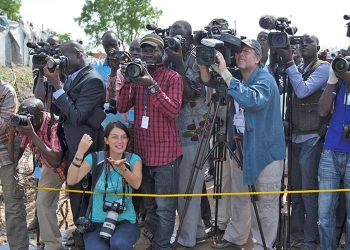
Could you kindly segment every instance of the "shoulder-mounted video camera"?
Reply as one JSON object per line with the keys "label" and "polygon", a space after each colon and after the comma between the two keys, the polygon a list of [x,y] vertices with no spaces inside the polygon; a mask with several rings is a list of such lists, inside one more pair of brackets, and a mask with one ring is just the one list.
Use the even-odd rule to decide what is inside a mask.
{"label": "shoulder-mounted video camera", "polygon": [[291,22],[285,17],[278,17],[277,19],[273,16],[269,15],[265,15],[260,18],[259,23],[260,27],[264,29],[271,30],[276,30],[276,32],[270,32],[268,36],[268,44],[270,48],[286,48],[288,44],[288,40],[291,45],[302,44],[303,42],[303,36],[293,36],[297,31],[297,27],[290,26]]}
{"label": "shoulder-mounted video camera", "polygon": [[236,35],[235,29],[221,29],[221,27],[215,26],[208,26],[201,30],[194,31],[194,43],[196,46],[196,55],[197,63],[201,65],[211,65],[215,63],[216,59],[216,54],[215,50],[219,51],[224,55],[226,63],[229,67],[234,67],[235,65],[234,53],[240,49],[241,45],[241,41],[244,37]]}
{"label": "shoulder-mounted video camera", "polygon": [[28,125],[27,120],[27,118],[30,118],[30,120],[33,126],[34,118],[34,116],[29,113],[29,110],[27,106],[23,106],[21,112],[15,115],[11,118],[11,123],[14,125],[26,126]]}
{"label": "shoulder-mounted video camera", "polygon": [[56,57],[61,55],[61,53],[59,49],[59,45],[50,47],[49,43],[41,42],[36,43],[34,42],[29,42],[26,44],[29,49],[30,47],[29,54],[33,56],[32,61],[34,69],[35,68],[42,68],[46,66],[46,62],[45,58],[48,56]]}

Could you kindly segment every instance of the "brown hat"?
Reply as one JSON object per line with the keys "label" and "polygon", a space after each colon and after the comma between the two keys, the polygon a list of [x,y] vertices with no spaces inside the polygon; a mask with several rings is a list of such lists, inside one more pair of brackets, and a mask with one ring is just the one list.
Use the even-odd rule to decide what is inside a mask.
{"label": "brown hat", "polygon": [[164,43],[163,39],[159,36],[153,33],[152,33],[145,35],[142,39],[141,37],[140,46],[141,47],[142,47],[146,44],[156,47],[159,46],[162,50],[164,47]]}
{"label": "brown hat", "polygon": [[259,42],[253,39],[244,39],[243,38],[242,43],[254,49],[257,56],[261,57],[262,55],[262,51],[261,46]]}

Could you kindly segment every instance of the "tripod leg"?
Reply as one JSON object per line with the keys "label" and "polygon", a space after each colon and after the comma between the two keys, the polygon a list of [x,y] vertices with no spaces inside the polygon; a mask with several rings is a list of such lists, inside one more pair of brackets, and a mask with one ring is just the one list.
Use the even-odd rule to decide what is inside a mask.
{"label": "tripod leg", "polygon": [[[258,226],[264,249],[267,250],[266,244],[263,231],[262,228],[260,218],[257,207],[256,203],[257,199],[256,195],[251,195],[251,201],[252,201],[255,213],[258,225]],[[249,192],[255,192],[255,188],[254,185],[248,185]]]}

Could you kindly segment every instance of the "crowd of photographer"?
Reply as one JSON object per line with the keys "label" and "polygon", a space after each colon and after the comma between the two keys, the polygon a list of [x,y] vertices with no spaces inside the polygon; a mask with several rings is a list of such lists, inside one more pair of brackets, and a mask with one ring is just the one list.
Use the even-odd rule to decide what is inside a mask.
{"label": "crowd of photographer", "polygon": [[[43,190],[39,188],[61,188],[66,179],[68,188],[79,192],[69,192],[72,215],[77,228],[73,234],[75,246],[81,249],[132,249],[138,240],[147,213],[149,227],[143,231],[151,243],[147,250],[193,247],[209,238],[201,213],[202,197],[133,197],[126,195],[135,192],[150,194],[203,193],[205,168],[214,160],[214,192],[279,191],[283,189],[286,153],[288,157],[288,188],[292,190],[307,190],[349,188],[350,178],[347,168],[350,150],[350,102],[349,97],[350,67],[346,49],[329,62],[319,59],[320,44],[316,35],[294,36],[296,30],[286,18],[276,18],[266,15],[258,21],[262,28],[278,32],[261,31],[254,40],[237,35],[223,19],[214,20],[203,30],[193,32],[190,24],[183,20],[176,21],[167,29],[148,27],[155,31],[131,42],[129,52],[120,51],[117,35],[111,31],[104,32],[101,41],[108,57],[89,66],[82,44],[71,41],[61,43],[51,36],[51,46],[29,44],[35,52],[33,59],[34,67],[38,68],[34,93],[36,98],[28,98],[17,108],[17,97],[11,86],[0,81],[0,174],[6,209],[7,236],[11,249],[28,249],[28,236],[22,190],[18,187],[15,166],[28,144],[38,160],[38,186],[36,206],[41,238],[46,249],[54,250],[63,248],[56,212],[60,192]],[[212,248],[225,248],[232,245],[243,246],[251,233],[255,240],[253,249],[270,249],[281,247],[280,222],[281,207],[279,194],[225,197],[217,200],[215,224],[212,231]],[[335,223],[339,192],[311,192],[291,195],[286,201],[291,202],[290,228],[287,246],[305,249],[336,249],[337,239]],[[171,244],[177,210],[180,218],[175,241]],[[345,249],[350,243],[350,230],[346,230]],[[14,152],[17,133],[20,139],[18,154]],[[345,198],[349,204],[350,196],[346,191]],[[281,105],[281,96],[288,102]],[[350,217],[350,205],[345,209]],[[95,191],[91,196],[85,191]]]}

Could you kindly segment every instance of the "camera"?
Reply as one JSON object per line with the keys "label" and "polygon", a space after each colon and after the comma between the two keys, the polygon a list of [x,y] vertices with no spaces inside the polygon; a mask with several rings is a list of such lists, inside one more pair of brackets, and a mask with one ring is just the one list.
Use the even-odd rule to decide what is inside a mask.
{"label": "camera", "polygon": [[109,105],[107,109],[105,109],[105,113],[107,114],[111,113],[112,114],[117,114],[116,101],[116,99],[114,98],[110,98],[109,103]]}
{"label": "camera", "polygon": [[136,58],[126,66],[126,71],[125,73],[128,78],[132,79],[144,76],[144,72],[143,67],[147,68],[147,64],[140,59],[138,58]]}
{"label": "camera", "polygon": [[124,51],[116,51],[114,52],[109,55],[109,59],[122,59],[124,55]]}
{"label": "camera", "polygon": [[59,55],[61,56],[56,56],[50,57],[46,64],[48,68],[49,69],[53,69],[57,66],[59,65],[61,69],[64,69],[68,67],[68,58],[65,56]]}
{"label": "camera", "polygon": [[241,36],[237,36],[235,30],[229,29],[224,30],[217,26],[208,26],[201,30],[194,31],[194,42],[196,46],[196,55],[197,63],[201,65],[210,65],[216,62],[216,50],[220,51],[224,55],[226,63],[229,67],[233,67],[235,63],[234,54],[236,52],[240,49],[241,45],[241,39],[246,38]]}
{"label": "camera", "polygon": [[41,68],[45,67],[47,63],[46,62],[45,58],[48,56],[55,56],[61,55],[61,53],[59,49],[59,45],[51,47],[48,43],[42,42],[37,43],[33,42],[29,42],[25,45],[32,50],[28,51],[30,55],[33,55],[32,61],[34,69],[35,68]]}
{"label": "camera", "polygon": [[183,46],[185,45],[186,41],[187,40],[180,35],[175,35],[177,36],[172,37],[167,40],[167,44],[169,48],[175,51],[177,51],[179,49],[180,45]]}
{"label": "camera", "polygon": [[326,59],[330,59],[331,60],[335,59],[335,58],[338,54],[338,52],[327,52]]}
{"label": "camera", "polygon": [[108,211],[107,215],[103,224],[101,228],[101,230],[99,234],[100,238],[102,238],[106,240],[108,240],[111,238],[114,231],[117,223],[118,215],[123,212],[124,208],[124,205],[116,201],[112,202],[105,201],[103,205],[103,211],[106,212]]}
{"label": "camera", "polygon": [[336,58],[332,61],[332,68],[335,73],[343,73],[347,71],[350,71],[349,63],[350,61],[350,56],[345,56],[344,58],[340,57]]}
{"label": "camera", "polygon": [[31,123],[33,124],[34,120],[34,116],[29,113],[29,110],[27,106],[23,106],[22,108],[22,112],[19,113],[15,115],[11,118],[11,123],[14,125],[26,126],[28,125],[27,120],[27,118],[30,118]]}
{"label": "camera", "polygon": [[84,216],[82,216],[77,219],[75,223],[76,227],[77,227],[76,230],[79,234],[83,234],[87,232],[91,232],[95,230],[95,227],[93,223],[89,219]]}
{"label": "camera", "polygon": [[[272,19],[268,21],[274,26],[273,28],[280,32],[270,32],[268,36],[268,44],[270,48],[286,48],[288,45],[288,40],[290,40],[290,44],[302,44],[303,42],[303,37],[301,36],[294,36],[294,35],[297,31],[297,27],[290,26],[288,25],[292,23],[287,18],[283,17],[280,17],[276,19]],[[262,23],[264,23],[263,17],[262,17],[259,22],[261,27],[262,27]],[[272,17],[266,17],[265,16],[265,20],[267,18],[267,20]],[[269,23],[268,26],[270,25]]]}

